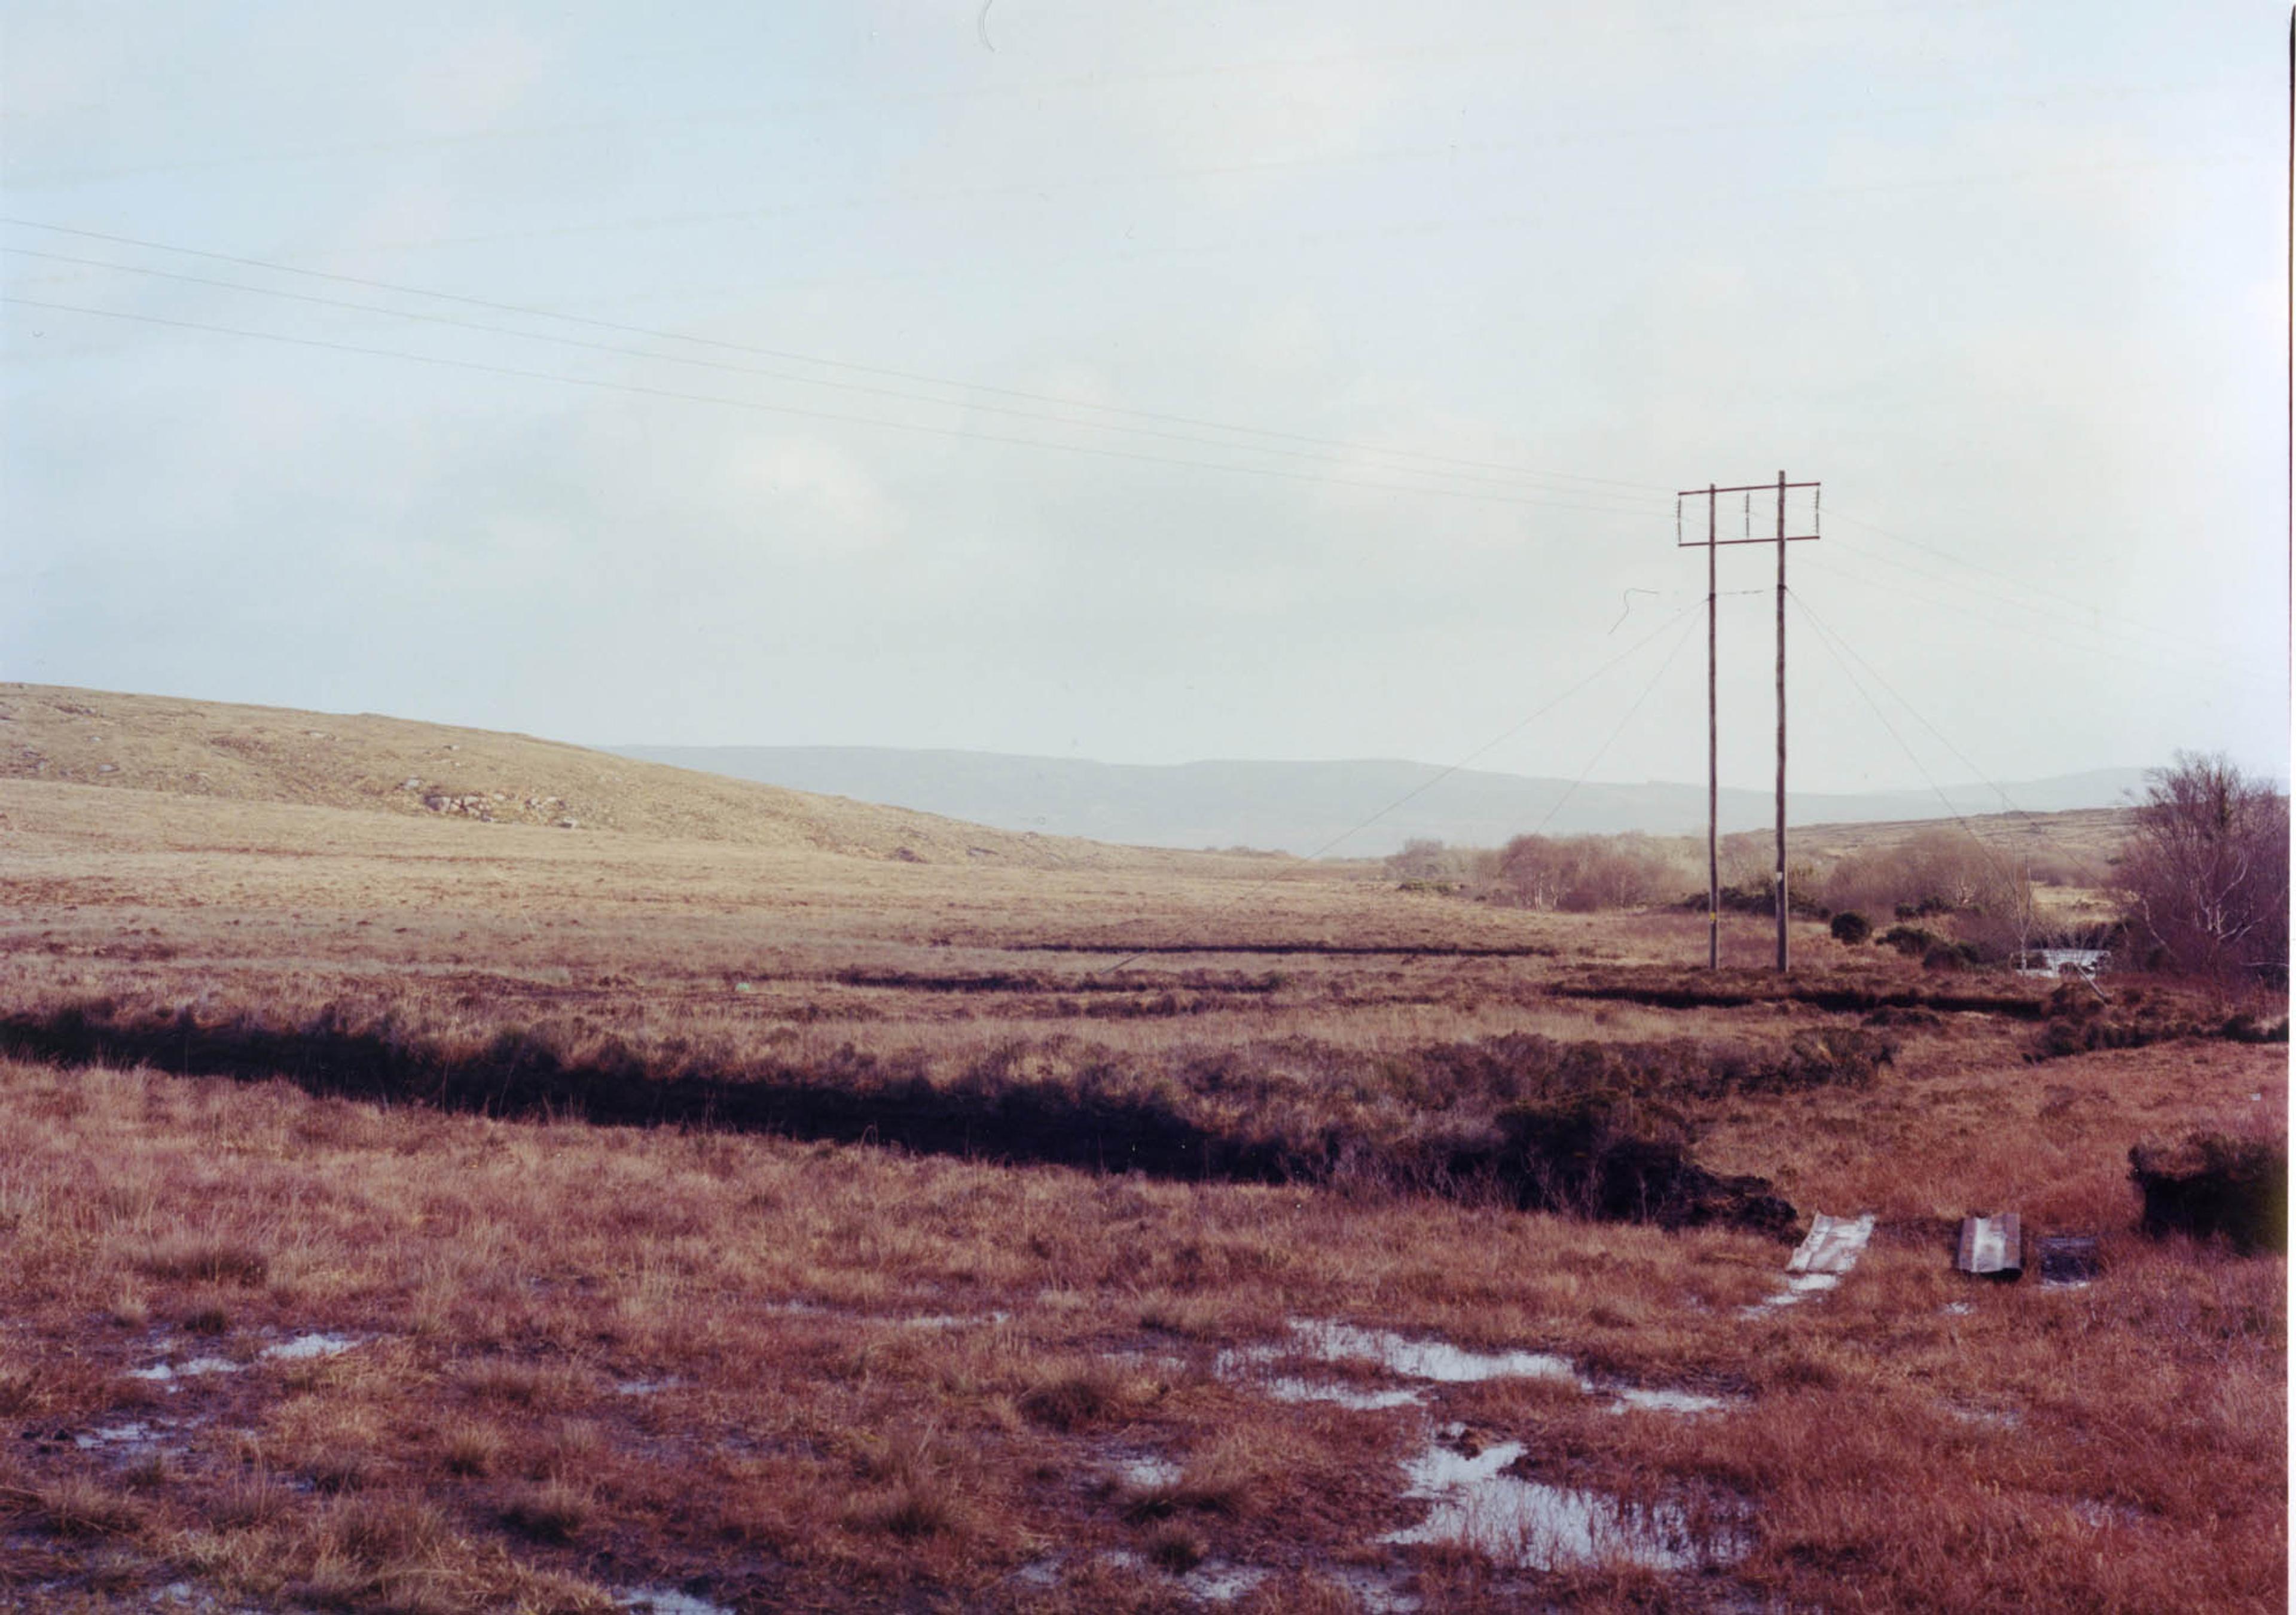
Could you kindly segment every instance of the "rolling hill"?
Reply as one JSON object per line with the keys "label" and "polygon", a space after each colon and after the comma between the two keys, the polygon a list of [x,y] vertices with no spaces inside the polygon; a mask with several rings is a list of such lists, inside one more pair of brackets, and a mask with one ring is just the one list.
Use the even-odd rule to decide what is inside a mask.
{"label": "rolling hill", "polygon": [[[616,754],[794,788],[888,802],[999,827],[1134,845],[1185,848],[1252,846],[1309,856],[1341,837],[1334,856],[1382,856],[1418,837],[1488,848],[1542,826],[1554,834],[1640,831],[1654,834],[1703,833],[1707,807],[1703,785],[1595,783],[1468,770],[1395,760],[1311,762],[1210,761],[1172,766],[1137,766],[976,752],[890,749],[627,746]],[[1794,824],[1927,820],[1948,816],[1936,794],[1917,791],[1850,794],[1793,793],[1789,804]],[[2125,768],[2005,784],[2009,800],[2028,814],[2112,808],[2144,782],[2142,770]],[[1725,832],[1767,829],[1774,820],[1768,791],[1723,790],[1720,824]],[[2003,798],[1983,786],[1948,787],[1953,812],[1972,816],[2003,812]],[[1414,791],[1422,791],[1357,833],[1353,828]]]}
{"label": "rolling hill", "polygon": [[1170,859],[1072,839],[987,828],[925,812],[873,805],[633,759],[534,737],[365,714],[348,715],[0,682],[0,779],[45,781],[239,801],[289,803],[427,817],[560,827],[569,832],[617,832],[660,839],[796,848],[867,858],[1052,867]]}

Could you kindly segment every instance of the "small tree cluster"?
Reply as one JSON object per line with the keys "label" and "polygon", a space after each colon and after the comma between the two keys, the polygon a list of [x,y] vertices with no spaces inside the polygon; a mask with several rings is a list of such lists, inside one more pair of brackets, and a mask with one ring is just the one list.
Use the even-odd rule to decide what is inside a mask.
{"label": "small tree cluster", "polygon": [[1494,863],[1493,855],[1485,849],[1450,846],[1437,839],[1418,838],[1407,840],[1403,848],[1382,861],[1388,877],[1407,886],[1453,889],[1487,879]]}
{"label": "small tree cluster", "polygon": [[2118,866],[2126,922],[2141,957],[2215,979],[2286,979],[2289,960],[2290,835],[2288,799],[2267,783],[2247,777],[2224,757],[2179,753],[2174,767],[2154,771]]}
{"label": "small tree cluster", "polygon": [[1665,848],[1647,836],[1632,833],[1616,836],[1516,837],[1499,854],[1495,886],[1502,899],[1529,907],[1581,913],[1604,909],[1642,906],[1678,897],[1688,875],[1683,865]]}
{"label": "small tree cluster", "polygon": [[1822,896],[1830,907],[1880,914],[1953,912],[1975,907],[1998,877],[1997,861],[1973,837],[1964,832],[1938,828],[1921,831],[1897,843],[1855,851],[1841,858],[1823,877]]}

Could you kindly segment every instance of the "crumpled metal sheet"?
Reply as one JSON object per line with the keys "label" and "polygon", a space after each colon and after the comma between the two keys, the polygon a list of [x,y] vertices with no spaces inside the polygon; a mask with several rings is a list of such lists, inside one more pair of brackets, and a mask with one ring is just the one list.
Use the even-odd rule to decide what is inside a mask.
{"label": "crumpled metal sheet", "polygon": [[2021,1275],[2023,1265],[2021,1228],[2019,1214],[2012,1212],[1993,1216],[1973,1215],[1964,1219],[1955,1264],[1957,1269],[1970,1275],[2013,1278]]}
{"label": "crumpled metal sheet", "polygon": [[1875,1217],[1869,1212],[1856,1218],[1839,1218],[1822,1214],[1816,1215],[1810,1232],[1788,1262],[1787,1272],[1794,1274],[1841,1275],[1849,1273],[1867,1244],[1874,1227]]}

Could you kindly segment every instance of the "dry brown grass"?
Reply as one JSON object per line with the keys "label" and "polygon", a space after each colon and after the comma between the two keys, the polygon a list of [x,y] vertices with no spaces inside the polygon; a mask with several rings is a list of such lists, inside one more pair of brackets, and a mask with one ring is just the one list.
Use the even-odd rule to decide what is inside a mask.
{"label": "dry brown grass", "polygon": [[[2113,1013],[2165,1040],[2045,1059],[2046,988],[1986,976],[1949,981],[1804,928],[1800,996],[1733,974],[1729,1004],[1665,1008],[1704,946],[1696,915],[1545,916],[1422,900],[1331,869],[1265,883],[1255,860],[958,866],[0,781],[10,858],[0,869],[0,1012],[394,1029],[483,1062],[502,1036],[676,1066],[734,1062],[1066,1080],[1097,1066],[1171,1085],[1206,1116],[1282,1104],[1299,1126],[1457,1102],[1435,1077],[1507,1035],[1537,1037],[1608,1070],[1671,1043],[1777,1058],[1832,1031],[1888,1035],[1898,1053],[1863,1083],[1683,1085],[1668,1097],[1710,1167],[1770,1176],[1805,1210],[1877,1211],[1882,1228],[1855,1275],[1823,1301],[1743,1316],[1778,1284],[1782,1247],[1745,1233],[1577,1222],[1335,1174],[1325,1187],[1155,1180],[836,1144],[689,1128],[507,1120],[156,1070],[1,1062],[0,1599],[129,1601],[178,1578],[254,1607],[600,1609],[635,1586],[689,1587],[731,1607],[1168,1608],[1186,1602],[1184,1570],[1229,1564],[1268,1570],[1244,1608],[1351,1609],[1353,1571],[1390,1576],[1430,1607],[2280,1608],[2285,1586],[2285,1260],[2137,1234],[2128,1145],[2193,1131],[2285,1140],[2285,1049],[2192,1035],[2243,1007],[2173,984],[2110,983]],[[1745,1537],[1734,1563],[1675,1576],[1623,1562],[1527,1572],[1456,1549],[1382,1545],[1427,1508],[1403,1496],[1399,1462],[1444,1421],[1525,1445],[1529,1479],[1709,1513]],[[1726,1412],[1685,1420],[1534,1379],[1423,1386],[1416,1408],[1277,1401],[1222,1353],[1260,1349],[1268,1372],[1378,1391],[1399,1381],[1377,1367],[1292,1359],[1288,1320],[1324,1317],[1490,1349],[1558,1351],[1603,1384],[1688,1388],[1733,1398]],[[1969,1285],[1948,1270],[1945,1243],[1965,1211],[2103,1234],[2105,1276],[2079,1291]],[[1431,941],[1513,950],[1480,955],[1222,953],[1221,945],[1411,947]],[[313,1331],[356,1342],[331,1357],[262,1355]],[[132,1372],[205,1356],[237,1368],[157,1382]],[[1141,942],[1198,948],[1104,968]]]}

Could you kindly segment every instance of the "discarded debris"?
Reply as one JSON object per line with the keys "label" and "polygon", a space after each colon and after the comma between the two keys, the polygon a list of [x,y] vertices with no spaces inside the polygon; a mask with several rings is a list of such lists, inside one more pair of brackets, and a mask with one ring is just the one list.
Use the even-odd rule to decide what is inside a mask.
{"label": "discarded debris", "polygon": [[2094,1235],[2046,1235],[2036,1240],[2036,1255],[2043,1285],[2048,1287],[2068,1287],[2084,1285],[2095,1279],[2098,1270],[2098,1241]]}
{"label": "discarded debris", "polygon": [[1816,1213],[1810,1232],[1788,1261],[1786,1283],[1780,1291],[1741,1309],[1741,1316],[1759,1316],[1770,1310],[1795,1305],[1810,1296],[1837,1288],[1869,1241],[1876,1219],[1870,1212],[1854,1219],[1834,1217]]}
{"label": "discarded debris", "polygon": [[2019,1214],[2013,1212],[1993,1217],[1972,1215],[1963,1221],[1955,1266],[1963,1273],[2014,1282],[2021,1274],[2023,1262],[2021,1229]]}
{"label": "discarded debris", "polygon": [[1875,1219],[1870,1212],[1854,1219],[1833,1217],[1821,1213],[1815,1216],[1811,1231],[1791,1258],[1786,1269],[1790,1274],[1841,1275],[1850,1271],[1871,1237]]}

